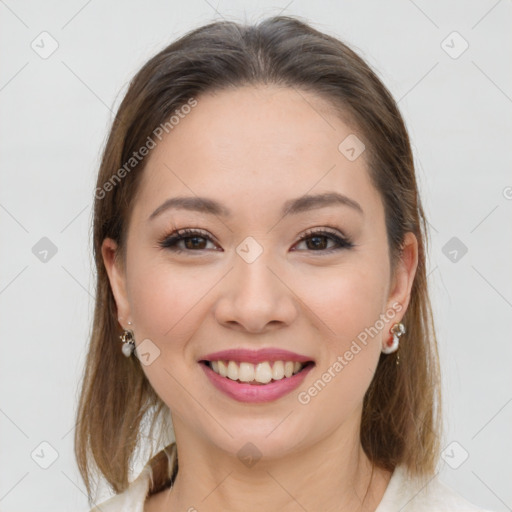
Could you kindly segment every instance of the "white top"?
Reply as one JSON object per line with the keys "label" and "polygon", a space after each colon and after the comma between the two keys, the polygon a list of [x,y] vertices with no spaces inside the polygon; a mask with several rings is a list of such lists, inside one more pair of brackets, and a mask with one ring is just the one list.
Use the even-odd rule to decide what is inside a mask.
{"label": "white top", "polygon": [[[492,512],[471,504],[459,494],[442,482],[435,476],[425,484],[419,479],[411,479],[407,477],[405,467],[397,466],[393,472],[384,494],[375,512]],[[152,484],[151,479],[152,471],[150,462],[148,462],[139,475],[124,492],[114,496],[93,508],[89,512],[143,512],[146,498]]]}

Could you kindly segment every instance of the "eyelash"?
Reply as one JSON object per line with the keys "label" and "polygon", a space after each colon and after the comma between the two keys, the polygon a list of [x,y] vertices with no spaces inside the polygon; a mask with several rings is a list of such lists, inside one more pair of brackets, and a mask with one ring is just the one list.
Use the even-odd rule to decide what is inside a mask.
{"label": "eyelash", "polygon": [[[176,253],[190,252],[201,252],[207,249],[192,250],[176,248],[177,244],[181,241],[196,237],[205,239],[214,242],[207,234],[201,231],[187,228],[177,230],[167,236],[158,243],[159,247],[170,250]],[[304,252],[318,252],[328,254],[344,249],[350,249],[355,246],[348,237],[341,236],[336,232],[325,229],[319,230],[312,229],[303,234],[298,241],[298,243],[316,237],[326,237],[338,244],[338,247],[318,251],[312,250]]]}

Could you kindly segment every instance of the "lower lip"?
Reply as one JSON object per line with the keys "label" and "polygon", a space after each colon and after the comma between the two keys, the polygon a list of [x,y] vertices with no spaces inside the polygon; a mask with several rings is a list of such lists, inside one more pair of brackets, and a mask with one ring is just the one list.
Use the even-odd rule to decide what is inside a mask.
{"label": "lower lip", "polygon": [[246,383],[241,383],[222,376],[213,371],[210,367],[203,363],[199,363],[203,368],[207,376],[215,387],[230,397],[241,402],[249,402],[253,403],[274,401],[289,393],[295,389],[301,384],[308,373],[315,366],[311,363],[301,371],[291,377],[268,383],[269,384],[258,384],[254,385]]}

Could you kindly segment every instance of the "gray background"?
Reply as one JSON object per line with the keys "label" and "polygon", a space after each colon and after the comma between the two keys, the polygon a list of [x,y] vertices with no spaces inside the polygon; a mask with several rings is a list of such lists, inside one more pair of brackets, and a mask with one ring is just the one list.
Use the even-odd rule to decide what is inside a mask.
{"label": "gray background", "polygon": [[[1,154],[0,223],[2,231],[0,290],[2,356],[0,360],[0,511],[82,511],[89,510],[72,452],[75,406],[92,311],[94,282],[91,261],[90,222],[96,170],[108,127],[130,78],[143,62],[181,34],[202,23],[221,18],[252,21],[279,13],[303,16],[315,26],[345,40],[369,62],[396,98],[410,130],[424,203],[431,226],[429,276],[438,329],[443,371],[446,434],[443,443],[447,453],[441,465],[441,479],[472,502],[496,511],[512,510],[512,371],[511,316],[512,300],[512,184],[511,165],[512,61],[511,0],[451,1],[271,1],[252,2],[191,0],[187,2],[22,1],[0,0],[0,33],[2,56],[0,75],[0,146]],[[59,47],[48,57],[53,44]]]}

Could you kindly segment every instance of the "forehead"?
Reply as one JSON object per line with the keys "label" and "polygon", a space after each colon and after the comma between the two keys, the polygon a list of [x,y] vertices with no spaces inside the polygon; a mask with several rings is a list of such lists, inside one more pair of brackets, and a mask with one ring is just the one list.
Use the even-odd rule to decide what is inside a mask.
{"label": "forehead", "polygon": [[280,207],[287,197],[297,197],[309,193],[336,191],[351,196],[356,201],[369,203],[380,200],[370,181],[364,151],[357,159],[347,158],[346,145],[363,138],[356,130],[343,122],[331,104],[309,92],[273,86],[251,86],[205,94],[197,98],[197,105],[179,120],[151,153],[144,172],[139,196],[144,198],[143,204],[154,206],[174,195],[191,195],[215,197],[220,201],[248,208]]}

